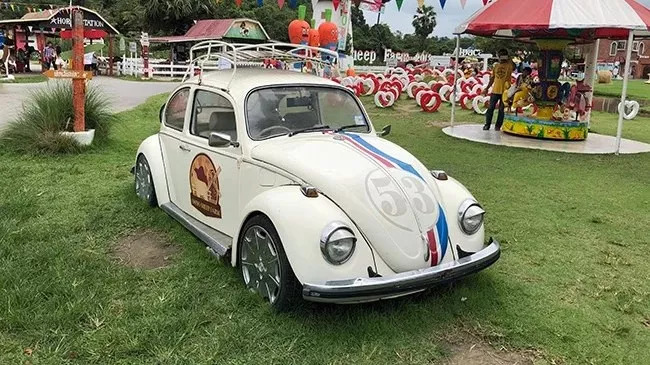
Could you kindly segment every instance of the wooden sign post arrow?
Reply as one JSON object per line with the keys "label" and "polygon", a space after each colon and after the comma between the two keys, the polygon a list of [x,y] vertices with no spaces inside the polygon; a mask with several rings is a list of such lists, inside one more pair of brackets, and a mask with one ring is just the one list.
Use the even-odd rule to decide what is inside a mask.
{"label": "wooden sign post arrow", "polygon": [[44,72],[43,71],[43,75],[49,78],[62,79],[76,79],[91,80],[93,76],[92,72],[88,71],[66,70],[48,70]]}

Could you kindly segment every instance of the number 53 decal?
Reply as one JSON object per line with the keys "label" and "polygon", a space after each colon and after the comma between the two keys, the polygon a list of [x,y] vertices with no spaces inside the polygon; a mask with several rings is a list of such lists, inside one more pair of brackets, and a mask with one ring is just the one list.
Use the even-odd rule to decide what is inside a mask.
{"label": "number 53 decal", "polygon": [[436,204],[428,188],[422,180],[409,175],[396,179],[406,192],[406,197],[392,178],[380,170],[375,170],[368,175],[366,179],[366,191],[371,202],[384,218],[394,225],[400,228],[408,231],[412,231],[409,227],[409,222],[412,222],[412,218],[408,213],[409,207],[413,207],[417,213],[424,215],[429,215],[435,212]]}

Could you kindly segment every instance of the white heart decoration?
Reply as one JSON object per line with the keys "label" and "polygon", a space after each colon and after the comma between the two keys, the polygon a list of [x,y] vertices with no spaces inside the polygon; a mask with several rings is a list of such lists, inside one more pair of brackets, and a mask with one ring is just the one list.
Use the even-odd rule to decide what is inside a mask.
{"label": "white heart decoration", "polygon": [[471,93],[474,94],[478,95],[482,94],[483,90],[484,90],[484,86],[480,84],[479,84],[472,86]]}
{"label": "white heart decoration", "polygon": [[422,81],[424,78],[424,76],[420,74],[415,74],[414,77],[416,81]]}
{"label": "white heart decoration", "polygon": [[376,90],[375,89],[375,84],[373,80],[371,79],[364,79],[361,81],[364,87],[364,90],[369,90],[363,95],[368,96],[374,94]]}
{"label": "white heart decoration", "polygon": [[409,97],[410,98],[415,98],[415,96],[413,93],[414,89],[418,87],[428,88],[430,86],[426,83],[422,82],[412,82],[407,86],[406,90]]}
{"label": "white heart decoration", "polygon": [[[623,116],[625,120],[629,120],[633,119],[638,115],[640,108],[640,104],[636,101],[626,100],[624,106],[625,110],[623,112]],[[618,108],[619,112],[621,111],[623,104],[619,102]]]}
{"label": "white heart decoration", "polygon": [[356,80],[355,81],[355,77],[351,77],[350,76],[343,78],[340,83],[341,85],[345,87],[354,85]]}
{"label": "white heart decoration", "polygon": [[490,99],[490,97],[488,96],[484,96],[480,95],[476,97],[475,97],[472,102],[472,106],[474,110],[477,114],[484,115],[486,114],[487,110],[487,108],[483,109],[480,108],[485,106],[486,103],[489,103]]}
{"label": "white heart decoration", "polygon": [[427,92],[435,92],[429,89],[426,89],[421,91],[415,95],[416,103],[417,105],[421,107],[421,99],[422,95],[423,95]]}
{"label": "white heart decoration", "polygon": [[[448,102],[451,100],[446,96],[453,90],[453,86],[446,84],[442,86],[439,91],[440,96],[443,102]],[[451,97],[451,93],[449,96]]]}
{"label": "white heart decoration", "polygon": [[491,76],[490,74],[484,74],[481,78],[482,84],[485,85],[489,84],[489,83]]}
{"label": "white heart decoration", "polygon": [[463,98],[462,95],[460,99],[461,107],[466,110],[469,110],[473,108],[472,101],[473,103],[473,99],[477,96],[474,94],[464,94],[467,96]]}
{"label": "white heart decoration", "polygon": [[[374,100],[377,107],[384,108],[392,107],[394,105],[395,101],[395,97],[393,93],[386,91],[378,91],[375,95]],[[383,100],[387,103],[383,104],[382,104],[381,100],[382,101]]]}

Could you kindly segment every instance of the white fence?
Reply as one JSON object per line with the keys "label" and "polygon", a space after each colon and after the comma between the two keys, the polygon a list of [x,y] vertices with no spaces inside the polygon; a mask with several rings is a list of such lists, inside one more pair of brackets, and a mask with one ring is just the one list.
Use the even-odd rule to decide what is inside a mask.
{"label": "white fence", "polygon": [[[149,75],[154,78],[175,79],[183,78],[188,73],[188,64],[184,63],[179,64],[167,63],[162,60],[149,60]],[[138,77],[144,76],[144,64],[142,58],[124,58],[122,62],[117,62],[115,70],[117,75],[124,75]],[[219,66],[215,63],[203,65],[204,71],[214,71],[230,67]],[[237,63],[237,67],[263,67],[262,63],[253,62]],[[100,68],[101,73],[105,73],[105,68]],[[193,70],[190,70],[190,76],[193,75]]]}

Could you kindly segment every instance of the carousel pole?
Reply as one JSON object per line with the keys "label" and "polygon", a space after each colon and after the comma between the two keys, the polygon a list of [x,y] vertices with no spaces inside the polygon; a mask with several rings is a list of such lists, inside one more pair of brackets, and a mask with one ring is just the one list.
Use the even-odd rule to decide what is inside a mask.
{"label": "carousel pole", "polygon": [[587,62],[585,69],[585,84],[591,87],[592,91],[586,94],[588,105],[590,106],[587,111],[586,120],[589,129],[591,125],[591,115],[593,103],[593,97],[594,83],[596,75],[597,62],[598,58],[599,50],[599,46],[600,40],[596,40],[591,47],[591,52],[589,60]]}
{"label": "carousel pole", "polygon": [[454,75],[451,102],[451,118],[450,120],[451,126],[453,129],[455,118],[455,111],[456,97],[458,82],[458,66],[459,62],[460,44],[460,39],[461,35],[459,33],[457,36],[456,43],[455,56]]}
{"label": "carousel pole", "polygon": [[630,29],[626,47],[627,45],[625,64],[624,72],[623,85],[621,97],[621,103],[619,109],[619,114],[617,131],[616,144],[616,155],[620,155],[621,142],[622,138],[623,120],[623,116],[625,112],[625,101],[626,101],[629,76],[631,65],[631,56],[634,37],[634,31]]}

